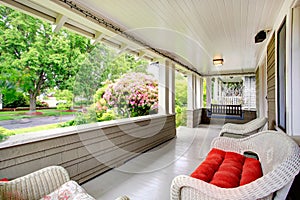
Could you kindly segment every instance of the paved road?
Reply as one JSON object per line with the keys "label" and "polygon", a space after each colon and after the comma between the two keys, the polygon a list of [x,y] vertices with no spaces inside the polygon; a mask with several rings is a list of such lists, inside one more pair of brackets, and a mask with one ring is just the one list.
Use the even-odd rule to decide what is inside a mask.
{"label": "paved road", "polygon": [[1,126],[7,129],[14,129],[31,127],[43,125],[51,124],[69,121],[69,120],[74,119],[75,116],[73,115],[66,115],[64,116],[57,116],[45,117],[29,118],[14,120],[10,120],[0,121],[0,126]]}

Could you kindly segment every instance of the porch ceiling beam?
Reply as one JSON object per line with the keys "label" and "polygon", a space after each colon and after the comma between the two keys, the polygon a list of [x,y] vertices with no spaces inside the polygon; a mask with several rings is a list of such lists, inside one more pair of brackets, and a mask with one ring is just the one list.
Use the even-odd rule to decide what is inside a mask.
{"label": "porch ceiling beam", "polygon": [[126,51],[129,46],[128,44],[122,43],[119,49],[118,54],[119,55],[120,55]]}
{"label": "porch ceiling beam", "polygon": [[92,45],[93,45],[100,41],[104,38],[105,34],[101,32],[97,31],[95,34],[95,36],[92,40],[91,38],[91,41],[90,41]]}
{"label": "porch ceiling beam", "polygon": [[136,61],[140,60],[146,56],[146,53],[142,51],[141,50],[138,54],[138,58],[134,60],[136,60]]}
{"label": "porch ceiling beam", "polygon": [[65,23],[66,22],[68,18],[65,16],[61,14],[60,13],[56,19],[56,21],[52,26],[52,31],[55,32],[59,32],[59,31]]}

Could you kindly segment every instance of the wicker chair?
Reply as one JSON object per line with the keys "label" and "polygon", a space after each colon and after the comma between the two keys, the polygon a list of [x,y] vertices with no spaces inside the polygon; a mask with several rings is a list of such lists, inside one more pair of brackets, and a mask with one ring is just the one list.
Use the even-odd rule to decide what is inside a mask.
{"label": "wicker chair", "polygon": [[[6,200],[27,200],[50,199],[59,199],[57,193],[64,192],[67,187],[71,187],[69,191],[76,193],[76,195],[71,195],[70,199],[77,200],[94,200],[94,198],[85,192],[85,190],[74,181],[71,181],[67,172],[63,167],[57,166],[50,166],[11,181],[5,182],[0,182],[0,199]],[[116,199],[117,200],[129,200],[129,197],[123,196]]]}
{"label": "wicker chair", "polygon": [[262,129],[268,120],[268,118],[264,117],[260,118],[257,118],[249,122],[244,124],[240,124],[226,123],[222,128],[221,133],[220,131],[220,136],[224,136],[237,138],[241,138],[246,137],[250,135],[258,132],[262,130]]}
{"label": "wicker chair", "polygon": [[219,137],[214,139],[211,146],[222,150],[236,152],[242,154],[249,151],[255,152],[258,156],[262,166],[263,173],[262,177],[248,184],[234,188],[221,188],[206,182],[185,175],[181,175],[174,178],[171,187],[171,199],[173,200],[218,199],[239,199],[243,200],[264,199],[272,199],[272,198],[280,200],[285,199],[295,177],[299,173],[300,167],[300,150],[297,144],[289,137],[283,133],[272,131],[264,131],[242,139],[237,139],[225,137]]}

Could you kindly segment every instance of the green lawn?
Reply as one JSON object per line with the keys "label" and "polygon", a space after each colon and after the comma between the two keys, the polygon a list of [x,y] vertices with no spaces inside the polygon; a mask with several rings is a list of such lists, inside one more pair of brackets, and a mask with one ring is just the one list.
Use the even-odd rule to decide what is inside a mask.
{"label": "green lawn", "polygon": [[25,128],[11,130],[15,133],[13,134],[22,134],[26,133],[39,131],[51,129],[59,128],[59,125],[63,123],[58,123],[56,124],[51,124],[38,126]]}
{"label": "green lawn", "polygon": [[19,134],[23,134],[31,132],[41,131],[46,130],[58,128],[60,128],[60,125],[64,123],[63,122],[61,123],[52,124],[37,126],[33,127],[23,128],[11,130],[6,129],[2,127],[0,127],[0,143],[3,139],[4,140],[9,136]]}
{"label": "green lawn", "polygon": [[49,116],[56,116],[71,115],[75,113],[73,112],[66,112],[54,109],[46,109],[42,110],[37,110],[37,112],[41,112],[44,114],[42,115],[27,115],[25,114],[29,112],[27,111],[4,111],[0,112],[0,121],[6,120],[10,120],[26,118],[40,117]]}

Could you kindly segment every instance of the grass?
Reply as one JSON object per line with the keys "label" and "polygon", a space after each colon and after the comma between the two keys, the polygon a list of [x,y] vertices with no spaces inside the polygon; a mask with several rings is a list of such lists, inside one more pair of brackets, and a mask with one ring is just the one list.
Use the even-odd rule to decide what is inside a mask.
{"label": "grass", "polygon": [[13,120],[27,118],[41,117],[50,116],[58,116],[71,115],[75,113],[71,112],[67,112],[59,110],[49,109],[45,109],[43,110],[39,110],[36,112],[41,112],[44,114],[40,115],[27,115],[25,114],[29,112],[27,111],[6,111],[0,112],[0,121],[9,120]]}
{"label": "grass", "polygon": [[57,123],[55,124],[51,124],[38,126],[25,128],[11,130],[15,133],[13,134],[22,134],[32,132],[34,132],[46,130],[58,128],[60,127],[59,125],[63,123]]}

